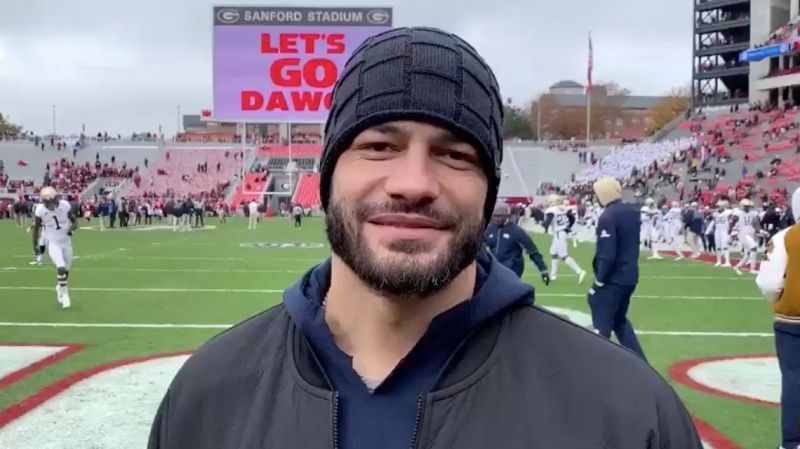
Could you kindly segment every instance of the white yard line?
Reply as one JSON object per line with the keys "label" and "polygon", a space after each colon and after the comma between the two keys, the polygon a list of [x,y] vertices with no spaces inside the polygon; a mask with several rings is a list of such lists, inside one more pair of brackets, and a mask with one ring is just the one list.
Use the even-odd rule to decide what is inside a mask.
{"label": "white yard line", "polygon": [[773,337],[775,333],[759,332],[704,332],[682,331],[656,331],[636,330],[637,335],[675,336],[709,337]]}
{"label": "white yard line", "polygon": [[[699,280],[726,281],[746,281],[755,283],[755,275],[748,276],[749,272],[744,272],[745,274],[741,276],[729,276],[725,277],[721,276],[710,276],[708,275],[702,276],[658,275],[640,275],[638,279],[643,280]],[[541,277],[538,273],[530,273],[526,274],[523,274],[523,279],[537,279]],[[576,279],[577,275],[570,273],[558,274],[558,279],[567,278]],[[591,273],[587,273],[587,280],[591,277]]]}
{"label": "white yard line", "polygon": [[[174,288],[166,287],[162,288],[152,287],[146,287],[142,288],[134,287],[70,287],[70,291],[103,292],[157,292],[180,293],[267,293],[271,294],[282,293],[285,289],[238,289],[216,288]],[[674,295],[645,295],[635,294],[633,299],[680,300],[729,300],[764,301],[761,297],[735,296],[696,296]],[[53,287],[43,286],[0,286],[0,290],[41,291],[52,291]],[[540,298],[551,298],[565,297],[582,298],[587,297],[585,293],[537,293],[536,296]]]}
{"label": "white yard line", "polygon": [[[282,293],[285,289],[228,289],[206,288],[129,288],[104,287],[70,287],[69,291],[102,292],[152,292],[175,293],[270,293],[268,294]],[[0,286],[0,290],[44,291],[54,291],[54,287],[36,286]]]}
{"label": "white yard line", "polygon": [[[308,270],[282,270],[234,269],[198,268],[173,268],[169,267],[157,268],[115,267],[89,266],[77,265],[74,271],[97,271],[120,272],[174,272],[235,273],[283,273],[302,274]],[[650,276],[644,275],[639,278],[645,280],[691,280],[714,281],[741,281],[754,282],[754,278],[750,276],[723,277],[713,276]],[[24,271],[38,271],[43,269],[42,267],[20,266],[1,266],[0,273],[10,273]],[[318,261],[318,259],[273,259],[269,261]],[[537,274],[528,274],[523,276],[525,280],[539,278]],[[576,278],[577,276],[571,273],[559,275],[559,278]],[[96,258],[105,258],[105,256],[90,256],[79,258],[84,260]],[[132,257],[128,257],[124,259],[141,261],[148,258]],[[194,260],[218,260],[216,259],[190,258]],[[25,257],[32,259],[29,255]],[[185,260],[176,258],[175,260]]]}
{"label": "white yard line", "polygon": [[85,328],[138,328],[157,329],[161,328],[166,329],[226,329],[234,325],[232,324],[184,324],[162,323],[79,323],[57,322],[0,322],[0,327],[62,327]]}
{"label": "white yard line", "polygon": [[[155,273],[174,272],[197,273],[269,273],[274,274],[278,273],[291,274],[303,274],[308,270],[282,270],[260,269],[217,269],[195,268],[139,268],[127,267],[123,268],[117,267],[91,267],[81,266],[74,269],[75,271],[82,272],[90,271],[111,272],[141,272],[146,273],[150,272]],[[40,271],[44,268],[40,266],[28,266],[22,267],[6,266],[4,267],[0,266],[0,274],[24,271]]]}
{"label": "white yard line", "polygon": [[[84,328],[136,328],[159,329],[225,329],[230,328],[234,324],[188,324],[166,323],[82,323],[60,322],[0,322],[0,327],[52,327],[56,328],[61,327]],[[686,331],[656,331],[636,330],[637,334],[643,335],[662,336],[718,337],[771,337],[775,334],[769,333],[745,332],[708,332]]]}
{"label": "white yard line", "polygon": [[[121,260],[140,260],[144,261],[149,260],[164,260],[187,261],[195,261],[199,260],[204,261],[239,261],[252,260],[253,258],[250,259],[238,257],[192,257],[170,256],[125,256],[123,257],[114,257],[114,259]],[[32,260],[33,258],[32,254],[24,255],[15,254],[13,255],[0,255],[0,259],[6,257],[28,259]],[[106,257],[104,253],[100,253],[96,254],[91,254],[80,257],[85,259]],[[270,260],[288,260],[286,259],[282,259],[270,258]],[[303,260],[314,260],[321,261],[320,259],[300,259]]]}
{"label": "white yard line", "polygon": [[[668,300],[728,300],[751,301],[764,301],[764,298],[753,296],[700,296],[678,295],[644,295],[635,293],[632,299],[645,299]],[[582,294],[572,293],[541,293],[537,290],[536,295],[537,298],[558,297],[574,297],[585,298],[587,293]]]}

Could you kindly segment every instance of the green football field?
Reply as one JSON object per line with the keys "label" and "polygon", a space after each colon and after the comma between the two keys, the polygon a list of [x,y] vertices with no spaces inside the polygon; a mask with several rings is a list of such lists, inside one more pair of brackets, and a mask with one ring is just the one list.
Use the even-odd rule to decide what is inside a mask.
{"label": "green football field", "polygon": [[[55,301],[55,271],[46,256],[44,266],[28,266],[32,256],[31,236],[8,220],[0,221],[0,344],[80,344],[84,348],[0,388],[0,442],[3,434],[2,414],[64,377],[102,364],[149,355],[190,351],[228,326],[280,302],[281,291],[329,254],[325,243],[321,219],[309,219],[297,230],[286,219],[273,218],[252,232],[242,218],[222,225],[210,217],[205,223],[217,228],[178,233],[163,229],[98,231],[90,228],[80,230],[72,240],[76,257],[70,277],[72,308],[62,311]],[[670,366],[688,359],[774,354],[769,308],[759,295],[752,275],[737,276],[734,272],[695,261],[651,260],[641,259],[641,280],[629,313],[652,365],[667,378]],[[695,389],[669,378],[693,415],[735,443],[713,442],[714,448],[764,448],[777,446],[779,439],[779,409],[773,404],[742,400]],[[534,267],[529,262],[524,280],[535,284],[537,304],[587,313],[586,293],[590,277],[584,286],[577,285],[577,279],[562,263],[558,280],[547,288],[542,284]],[[743,367],[741,384],[774,393],[776,387],[774,371],[765,379]],[[590,271],[593,244],[583,243],[571,251],[581,266]],[[534,235],[540,249],[546,250],[550,242],[545,234]]]}

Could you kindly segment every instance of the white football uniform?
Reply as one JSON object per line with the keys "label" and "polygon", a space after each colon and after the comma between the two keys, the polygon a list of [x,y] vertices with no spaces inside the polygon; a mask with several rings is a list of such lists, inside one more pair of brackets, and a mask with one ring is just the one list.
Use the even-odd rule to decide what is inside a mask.
{"label": "white football uniform", "polygon": [[592,206],[589,221],[590,219],[590,225],[592,228],[596,228],[599,220],[599,218],[602,213],[604,209],[602,207],[598,206]]}
{"label": "white football uniform", "polygon": [[682,210],[677,207],[673,207],[667,211],[664,217],[665,221],[665,230],[667,231],[667,235],[668,239],[676,238],[679,234],[682,227]]}
{"label": "white football uniform", "polygon": [[69,216],[71,209],[70,203],[62,199],[56,208],[52,211],[42,204],[38,204],[35,208],[34,213],[35,217],[42,221],[43,233],[47,242],[48,255],[55,265],[60,268],[70,269],[71,265],[73,249],[70,235],[68,233],[71,227]]}
{"label": "white football uniform", "polygon": [[640,209],[641,229],[641,234],[642,240],[649,240],[652,234],[652,222],[650,212],[650,207],[644,206]]}
{"label": "white football uniform", "polygon": [[552,214],[553,216],[550,226],[552,230],[553,237],[550,249],[550,255],[564,258],[568,256],[567,247],[567,230],[569,227],[570,221],[565,207],[561,206],[555,206],[549,208],[545,211],[545,215]]}
{"label": "white football uniform", "polygon": [[[40,232],[38,243],[39,246],[46,246],[47,244],[47,240],[46,233],[44,232]],[[34,211],[36,211],[39,206],[44,206],[40,203],[37,203],[34,207]]]}
{"label": "white football uniform", "polygon": [[760,220],[758,211],[753,210],[747,211],[737,210],[736,216],[738,217],[736,228],[739,240],[744,249],[751,251],[757,248],[756,235],[756,223]]}
{"label": "white football uniform", "polygon": [[650,240],[655,243],[655,242],[659,242],[661,237],[663,233],[663,217],[662,213],[659,209],[655,207],[651,207],[649,210],[649,219],[651,223],[651,231]]}
{"label": "white football uniform", "polygon": [[716,210],[712,215],[713,219],[714,227],[715,244],[718,251],[726,251],[728,250],[730,238],[729,231],[730,218],[733,213],[730,209],[727,209],[723,211]]}

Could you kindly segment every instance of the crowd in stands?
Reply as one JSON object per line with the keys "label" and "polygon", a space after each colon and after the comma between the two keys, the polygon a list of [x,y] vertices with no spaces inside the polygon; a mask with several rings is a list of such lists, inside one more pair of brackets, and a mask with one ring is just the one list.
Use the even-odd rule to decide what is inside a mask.
{"label": "crowd in stands", "polygon": [[118,167],[111,163],[101,163],[98,154],[94,165],[91,165],[88,161],[82,164],[62,158],[52,164],[52,173],[50,164],[48,163],[45,170],[43,185],[48,185],[54,187],[60,192],[81,193],[92,182],[99,177],[114,178],[131,178],[138,174],[139,170],[138,166],[134,168],[128,168],[126,162]]}
{"label": "crowd in stands", "polygon": [[[242,139],[240,134],[232,132],[217,132],[213,133],[199,132],[185,132],[177,134],[175,141],[182,143],[194,142],[203,143],[223,143],[240,144]],[[279,133],[274,133],[248,134],[246,137],[246,144],[261,145],[278,144],[287,145],[290,143],[289,139],[281,139]],[[296,144],[320,144],[322,140],[320,134],[299,132],[293,132],[291,139],[291,143]]]}
{"label": "crowd in stands", "polygon": [[796,17],[793,20],[785,24],[769,35],[768,39],[762,43],[756,45],[752,48],[760,48],[789,41],[791,38],[795,37],[798,31],[800,31],[800,18]]}
{"label": "crowd in stands", "polygon": [[674,155],[684,152],[697,144],[695,138],[686,138],[674,141],[648,142],[625,145],[614,150],[597,164],[582,170],[575,176],[575,180],[582,183],[605,177],[613,177],[624,180],[643,173],[650,173],[652,167],[659,167],[661,162],[671,162]]}
{"label": "crowd in stands", "polygon": [[[0,189],[8,189],[18,191],[29,189],[33,189],[34,185],[33,181],[27,180],[10,179],[10,177],[6,170],[5,164],[3,160],[0,160]],[[17,161],[20,162],[25,162],[23,161]]]}

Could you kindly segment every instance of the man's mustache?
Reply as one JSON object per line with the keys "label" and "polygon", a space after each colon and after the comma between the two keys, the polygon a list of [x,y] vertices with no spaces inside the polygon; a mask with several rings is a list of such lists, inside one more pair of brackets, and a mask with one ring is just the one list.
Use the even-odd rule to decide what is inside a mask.
{"label": "man's mustache", "polygon": [[356,206],[356,215],[360,223],[369,220],[369,218],[379,214],[413,214],[425,217],[440,223],[444,226],[449,227],[455,226],[461,219],[460,215],[456,213],[443,210],[436,207],[431,203],[390,201],[390,202],[375,203],[369,204],[360,204]]}

